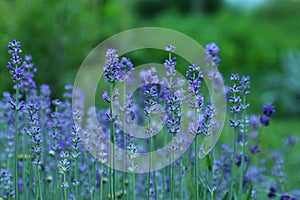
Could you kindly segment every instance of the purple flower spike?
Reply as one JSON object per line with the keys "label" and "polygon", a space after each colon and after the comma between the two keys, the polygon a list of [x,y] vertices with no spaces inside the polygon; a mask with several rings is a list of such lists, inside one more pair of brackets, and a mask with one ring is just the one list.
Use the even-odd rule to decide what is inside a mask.
{"label": "purple flower spike", "polygon": [[219,58],[217,54],[218,54],[220,50],[218,46],[214,43],[209,43],[211,44],[207,44],[205,48],[206,52],[206,56],[205,59],[207,63],[208,64],[213,65],[211,64],[215,64],[217,67],[221,60],[220,58]]}

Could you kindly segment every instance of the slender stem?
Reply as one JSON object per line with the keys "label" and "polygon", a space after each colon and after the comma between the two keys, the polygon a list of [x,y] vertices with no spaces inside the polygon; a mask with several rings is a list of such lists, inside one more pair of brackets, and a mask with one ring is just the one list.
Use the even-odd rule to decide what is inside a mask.
{"label": "slender stem", "polygon": [[[174,150],[171,150],[171,199],[173,200],[174,198]],[[174,137],[172,133],[172,142]]]}
{"label": "slender stem", "polygon": [[133,171],[132,176],[132,200],[135,200],[135,174]]}
{"label": "slender stem", "polygon": [[18,108],[19,100],[19,84],[17,81],[16,86],[16,107],[15,122],[15,126],[14,143],[14,182],[15,196],[17,200],[19,199],[18,184],[18,152],[19,140],[18,136],[19,136],[18,130],[19,112]]}
{"label": "slender stem", "polygon": [[[64,200],[67,200],[67,189],[65,186],[63,190],[64,196]],[[63,180],[65,184],[66,182],[66,174],[63,174]]]}
{"label": "slender stem", "polygon": [[[241,198],[242,198],[243,192],[242,194],[243,190],[243,185],[244,169],[244,163],[245,149],[245,145],[246,129],[246,115],[245,108],[243,108],[243,114],[242,112],[243,120],[243,127],[242,131],[243,129],[242,146],[242,156],[240,172],[239,187],[238,197]],[[246,103],[246,95],[243,95],[243,104],[245,107]]]}
{"label": "slender stem", "polygon": [[[166,178],[167,168],[164,168],[163,171],[163,199],[166,199],[166,189],[167,191],[166,184]],[[163,138],[164,146],[166,146],[167,140],[167,133],[166,128],[164,128],[163,132],[164,130]]]}
{"label": "slender stem", "polygon": [[38,190],[39,192],[39,187],[38,172],[38,168],[36,164],[35,169],[35,175],[36,179],[35,192],[35,199],[38,200],[39,199]]}
{"label": "slender stem", "polygon": [[103,198],[103,183],[102,179],[103,177],[102,173],[100,173],[100,179],[99,177],[100,181],[100,190],[99,194],[100,192],[99,196],[99,200],[102,200]]}
{"label": "slender stem", "polygon": [[[154,185],[155,195],[155,199],[157,199],[157,187],[156,176],[156,172],[154,169],[153,173]],[[151,137],[152,138],[151,143],[151,154],[154,150],[154,139]],[[151,165],[153,161],[152,159],[152,155],[151,157]]]}
{"label": "slender stem", "polygon": [[182,158],[180,158],[180,200],[184,199],[183,198],[183,188],[182,190],[183,184],[183,177],[182,177],[183,163]]}
{"label": "slender stem", "polygon": [[97,172],[96,174],[96,167],[97,163],[95,160],[92,167],[93,167],[92,171],[93,169],[93,182],[94,188],[93,186],[93,191],[94,195],[93,193],[93,199],[96,199],[96,186],[97,182],[96,184],[97,177],[96,179]]}
{"label": "slender stem", "polygon": [[[112,120],[110,123],[110,138],[112,145],[110,147],[110,160],[112,163],[111,167],[110,168],[110,191],[111,199],[115,199],[115,187],[116,189],[115,180],[115,171],[114,164],[115,166],[114,159],[114,146],[115,142],[114,129],[114,125]],[[111,101],[113,98],[113,84],[110,84],[110,95]],[[112,101],[110,104],[110,116],[113,117],[112,114],[113,116],[112,105]]]}
{"label": "slender stem", "polygon": [[[75,199],[77,200],[78,198],[78,183],[77,185],[78,181],[78,158],[75,158],[75,182],[76,180],[75,185]],[[77,152],[76,153],[77,155]]]}
{"label": "slender stem", "polygon": [[[123,151],[124,149],[123,158],[123,166],[122,181],[122,185],[123,195],[124,199],[127,199],[126,187],[125,181],[127,176],[126,170],[126,117],[125,110],[124,108],[123,123]],[[125,109],[126,101],[126,81],[124,81],[124,85],[123,92],[124,95],[123,100],[123,106]]]}
{"label": "slender stem", "polygon": [[[237,151],[237,146],[236,142],[237,138],[237,133],[238,129],[235,127],[234,126],[233,139],[233,146],[234,150],[233,148],[232,163],[232,171],[230,187],[230,196],[229,194],[230,198],[228,199],[232,199],[232,196],[234,192],[233,189],[234,191],[234,180],[235,164],[235,158]],[[234,121],[236,121],[236,114],[234,117]]]}
{"label": "slender stem", "polygon": [[194,148],[195,152],[195,161],[194,174],[195,172],[194,178],[196,190],[196,200],[198,200],[199,191],[198,188],[198,183],[197,185],[198,179],[197,181],[198,175],[198,160],[196,155],[197,153],[196,154],[197,150],[197,134],[195,137],[195,142],[194,146],[195,150]]}
{"label": "slender stem", "polygon": [[[150,196],[151,184],[151,171],[152,155],[152,144],[151,146],[153,138],[152,137],[152,133],[150,136],[149,148],[150,147],[149,161],[149,165],[148,180],[148,200],[150,200]],[[148,126],[150,130],[151,127],[151,122],[150,117],[149,115],[148,124],[149,122]]]}

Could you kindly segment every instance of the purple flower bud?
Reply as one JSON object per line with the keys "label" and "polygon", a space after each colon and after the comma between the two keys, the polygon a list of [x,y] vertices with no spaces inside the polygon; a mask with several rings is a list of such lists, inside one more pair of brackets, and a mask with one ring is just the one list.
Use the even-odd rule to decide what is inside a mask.
{"label": "purple flower bud", "polygon": [[260,117],[260,121],[263,126],[268,126],[270,122],[270,120],[267,116],[263,115],[261,116]]}
{"label": "purple flower bud", "polygon": [[260,152],[260,149],[258,145],[256,143],[255,145],[251,145],[249,148],[249,150],[252,154],[256,154]]}
{"label": "purple flower bud", "polygon": [[106,91],[104,91],[102,97],[107,103],[110,103],[111,101],[110,97],[108,96],[108,92]]}
{"label": "purple flower bud", "polygon": [[267,117],[271,117],[275,115],[275,107],[271,104],[267,104],[263,106],[262,110],[265,116],[266,115]]}
{"label": "purple flower bud", "polygon": [[176,48],[175,46],[171,45],[167,45],[165,48],[166,51],[171,52],[175,52]]}

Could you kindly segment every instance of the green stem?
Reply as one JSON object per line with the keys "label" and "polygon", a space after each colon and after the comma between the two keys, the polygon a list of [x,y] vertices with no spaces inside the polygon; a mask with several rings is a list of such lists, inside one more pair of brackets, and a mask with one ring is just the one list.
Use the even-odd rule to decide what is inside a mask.
{"label": "green stem", "polygon": [[183,193],[182,195],[183,190],[182,188],[183,186],[183,177],[182,177],[183,163],[182,158],[180,158],[180,172],[179,170],[180,176],[180,200],[184,199],[183,198]]}
{"label": "green stem", "polygon": [[[230,186],[230,190],[229,199],[232,199],[232,196],[234,192],[233,189],[234,191],[234,180],[235,164],[235,159],[237,151],[237,145],[236,143],[238,131],[237,127],[234,127],[233,136],[233,149],[234,147],[232,158],[232,170]],[[237,115],[238,114],[234,113],[234,120],[236,123],[237,119]],[[234,93],[233,96],[234,100],[236,97],[236,93]],[[234,85],[235,87],[235,84]]]}
{"label": "green stem", "polygon": [[[243,109],[243,114],[242,112],[243,118],[243,127],[242,131],[243,129],[242,146],[242,156],[240,172],[239,187],[238,197],[241,198],[242,198],[243,194],[243,185],[244,169],[244,164],[245,148],[245,144],[246,128],[246,116],[245,109]],[[243,95],[243,104],[245,107],[246,103],[246,97],[247,96]]]}
{"label": "green stem", "polygon": [[135,200],[135,174],[133,171],[132,176],[132,200]]}
{"label": "green stem", "polygon": [[198,200],[199,191],[198,188],[198,183],[197,185],[198,179],[197,181],[198,175],[198,165],[197,152],[196,154],[197,150],[197,134],[195,137],[194,151],[195,149],[195,161],[194,174],[195,172],[194,178],[196,190],[196,200]]}
{"label": "green stem", "polygon": [[[151,172],[152,156],[152,142],[153,138],[152,137],[152,133],[150,136],[150,142],[149,144],[150,148],[149,161],[149,165],[148,180],[148,200],[150,200],[150,196],[151,184]],[[148,126],[150,130],[151,127],[151,122],[150,117],[149,115],[148,124],[149,122]]]}
{"label": "green stem", "polygon": [[[67,189],[65,186],[63,190],[64,194],[64,200],[67,200]],[[65,184],[66,182],[66,174],[63,174],[63,180]]]}
{"label": "green stem", "polygon": [[[75,185],[75,199],[77,200],[78,198],[78,186],[77,181],[78,183],[78,158],[75,158],[75,182],[76,180]],[[77,152],[76,153],[77,155]]]}
{"label": "green stem", "polygon": [[[230,192],[230,198],[228,199],[232,199],[232,196],[234,192],[234,180],[235,164],[235,158],[237,151],[237,146],[236,142],[237,136],[236,137],[237,133],[237,128],[234,128],[233,142],[233,146],[234,150],[233,148],[232,163],[232,173],[231,177]],[[235,119],[236,122],[236,116],[234,117]]]}
{"label": "green stem", "polygon": [[[115,191],[116,187],[115,182],[115,171],[114,164],[115,166],[114,159],[114,146],[113,146],[115,142],[114,131],[114,125],[112,120],[110,123],[110,138],[112,145],[110,147],[110,160],[112,163],[111,167],[110,168],[110,191],[111,199],[115,199]],[[113,84],[110,84],[110,99],[112,100],[113,98]],[[112,104],[112,102],[110,104],[110,116],[113,117]]]}
{"label": "green stem", "polygon": [[18,152],[19,140],[18,136],[19,136],[18,130],[19,112],[18,108],[19,100],[19,83],[16,83],[16,104],[17,110],[16,108],[15,122],[15,126],[14,143],[14,184],[15,194],[16,200],[19,200],[18,183]]}
{"label": "green stem", "polygon": [[[155,197],[156,200],[157,198],[157,187],[156,176],[156,172],[154,169],[153,173],[154,183]],[[151,139],[152,137],[151,142],[151,155],[154,150],[154,140],[152,136]],[[152,155],[151,157],[151,165],[153,161],[152,159]]]}
{"label": "green stem", "polygon": [[100,192],[99,196],[99,200],[102,200],[103,198],[103,183],[102,178],[103,176],[101,172],[100,175],[100,179],[99,177],[100,181],[100,190],[99,194]]}
{"label": "green stem", "polygon": [[[126,170],[126,121],[125,110],[124,108],[123,123],[123,151],[124,149],[123,158],[123,165],[122,182],[122,190],[124,199],[127,199],[126,187],[125,181],[127,176]],[[123,102],[123,106],[125,109],[126,101],[126,81],[124,81],[124,87],[123,92],[124,96]]]}
{"label": "green stem", "polygon": [[[171,200],[175,199],[174,198],[174,152],[175,151],[171,150]],[[172,133],[172,142],[174,137]]]}

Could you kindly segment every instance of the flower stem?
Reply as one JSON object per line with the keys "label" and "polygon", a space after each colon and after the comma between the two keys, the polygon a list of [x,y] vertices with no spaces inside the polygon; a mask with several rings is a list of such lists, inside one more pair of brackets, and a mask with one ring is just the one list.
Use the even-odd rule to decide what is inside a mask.
{"label": "flower stem", "polygon": [[132,200],[135,200],[135,174],[133,171],[132,176]]}
{"label": "flower stem", "polygon": [[[150,136],[150,140],[149,144],[150,148],[149,161],[149,165],[148,180],[148,200],[150,200],[150,196],[151,184],[151,172],[152,156],[152,142],[153,138],[152,137],[152,133]],[[151,122],[150,117],[149,115],[148,124],[149,122],[148,126],[150,130],[151,127]]]}
{"label": "flower stem", "polygon": [[[123,125],[123,151],[124,149],[123,158],[123,165],[122,182],[122,190],[124,199],[127,199],[126,186],[125,181],[127,176],[126,169],[126,150],[125,152],[126,146],[126,117],[125,110],[124,108]],[[124,85],[123,94],[124,94],[123,101],[123,106],[125,109],[126,101],[126,81],[124,81]]]}
{"label": "flower stem", "polygon": [[19,136],[18,130],[19,112],[18,108],[19,100],[19,83],[16,83],[16,107],[15,122],[15,126],[14,143],[14,182],[15,196],[17,200],[19,199],[18,184],[18,152],[19,140],[18,136]]}
{"label": "flower stem", "polygon": [[77,185],[78,179],[78,158],[75,158],[75,182],[76,180],[75,185],[75,199],[78,199],[78,183]]}
{"label": "flower stem", "polygon": [[99,188],[100,186],[99,190],[100,188],[99,200],[102,200],[103,198],[103,181],[102,180],[103,176],[101,172],[100,175],[100,179],[99,177],[100,184]]}
{"label": "flower stem", "polygon": [[[111,199],[115,199],[115,191],[116,187],[115,182],[115,171],[114,164],[115,166],[114,159],[114,147],[113,145],[115,144],[114,127],[113,121],[111,121],[110,124],[110,140],[112,144],[110,147],[110,160],[112,163],[112,165],[110,167],[110,193]],[[111,101],[113,98],[113,84],[110,84],[110,95]],[[113,117],[112,102],[110,104],[110,116]]]}
{"label": "flower stem", "polygon": [[194,178],[196,190],[196,200],[198,200],[199,191],[198,189],[198,185],[197,181],[198,183],[197,177],[198,179],[198,161],[196,153],[197,151],[197,134],[195,137],[194,151],[195,149],[195,161],[194,174],[195,172]]}
{"label": "flower stem", "polygon": [[[243,108],[243,114],[242,112],[243,120],[243,129],[242,146],[242,156],[240,172],[239,187],[238,197],[241,198],[242,198],[243,193],[243,184],[244,170],[244,166],[245,146],[246,129],[246,115],[245,108]],[[243,105],[246,106],[246,95],[243,95]]]}
{"label": "flower stem", "polygon": [[[64,194],[64,200],[67,200],[67,189],[65,186],[63,190]],[[66,174],[63,174],[63,180],[65,184],[66,182]]]}
{"label": "flower stem", "polygon": [[[237,150],[237,146],[236,142],[237,138],[237,129],[238,128],[234,127],[233,138],[233,148],[232,163],[232,167],[230,187],[230,196],[229,194],[230,198],[228,199],[232,199],[232,196],[234,192],[234,180],[235,164],[235,158]],[[235,117],[234,116],[236,122],[236,115]]]}

